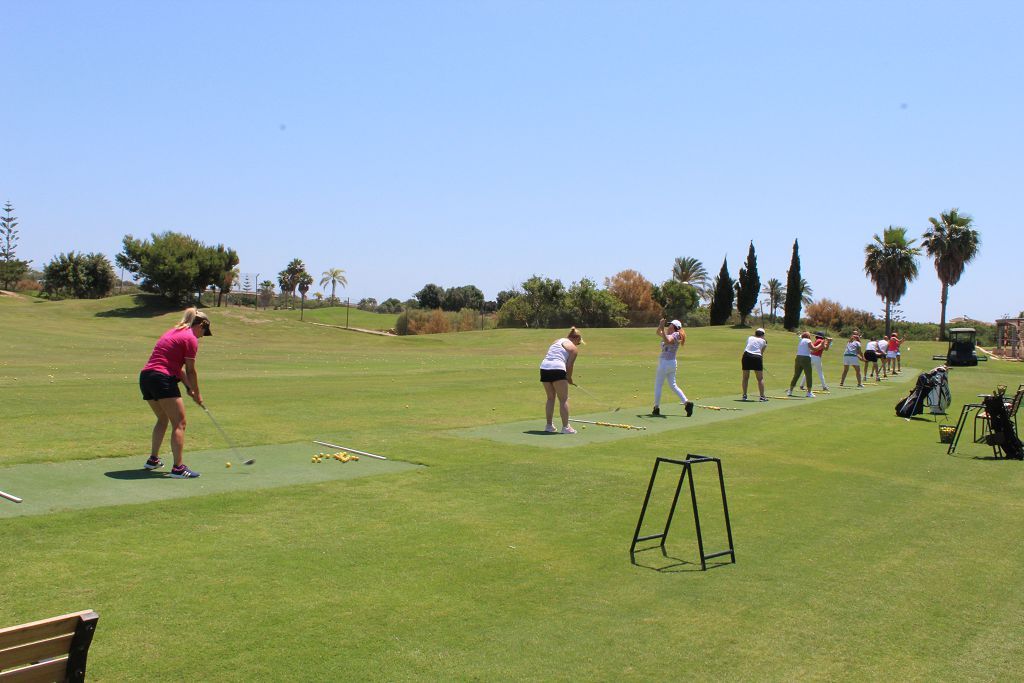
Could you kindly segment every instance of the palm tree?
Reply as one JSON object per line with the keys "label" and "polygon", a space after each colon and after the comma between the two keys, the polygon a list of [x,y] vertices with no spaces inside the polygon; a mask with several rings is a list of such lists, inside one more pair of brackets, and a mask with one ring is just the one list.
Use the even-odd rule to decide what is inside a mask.
{"label": "palm tree", "polygon": [[237,267],[225,272],[222,276],[221,286],[218,293],[217,306],[221,306],[221,300],[225,292],[231,291],[230,290],[236,280],[240,278],[240,271],[238,267]]}
{"label": "palm tree", "polygon": [[936,271],[942,285],[940,298],[941,308],[939,333],[941,341],[946,339],[945,327],[949,287],[957,284],[965,269],[966,264],[973,260],[978,252],[980,244],[979,233],[972,228],[973,219],[969,216],[959,214],[958,209],[954,208],[948,212],[941,213],[939,218],[929,217],[932,228],[926,231],[923,236],[922,245],[929,256],[933,258]]}
{"label": "palm tree", "polygon": [[313,282],[313,277],[303,270],[296,278],[296,285],[301,295],[300,314],[300,322],[303,318],[304,312],[304,302],[307,294]]}
{"label": "palm tree", "polygon": [[781,306],[785,296],[785,288],[782,282],[775,278],[771,278],[767,282],[761,289],[761,293],[765,295],[770,309],[770,321],[774,324],[776,321],[776,311]]}
{"label": "palm tree", "polygon": [[266,309],[268,305],[273,299],[273,292],[274,284],[270,279],[262,281],[259,285],[260,291],[258,296],[263,305],[264,309]]}
{"label": "palm tree", "polygon": [[322,289],[329,283],[331,286],[331,299],[332,303],[336,301],[335,292],[337,284],[343,287],[347,286],[347,280],[344,269],[332,268],[322,273],[322,278],[319,284]]}
{"label": "palm tree", "polygon": [[918,276],[917,256],[922,252],[920,248],[913,246],[916,240],[906,238],[906,228],[890,226],[883,231],[883,236],[873,235],[873,242],[866,245],[864,270],[875,286],[877,294],[883,299],[885,306],[885,331],[887,336],[891,331],[891,306],[899,301],[906,292],[908,284]]}
{"label": "palm tree", "polygon": [[672,279],[693,286],[702,300],[710,298],[709,278],[708,274],[700,260],[692,257],[676,257],[672,271]]}

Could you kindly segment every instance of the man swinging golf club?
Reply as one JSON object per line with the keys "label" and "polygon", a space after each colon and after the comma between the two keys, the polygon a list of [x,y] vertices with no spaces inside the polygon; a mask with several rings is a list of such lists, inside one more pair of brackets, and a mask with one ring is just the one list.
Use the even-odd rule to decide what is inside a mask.
{"label": "man swinging golf club", "polygon": [[686,336],[678,319],[667,323],[665,319],[660,319],[657,334],[662,338],[661,349],[655,382],[654,403],[651,414],[656,416],[660,415],[660,401],[663,384],[667,380],[672,390],[679,398],[685,409],[687,417],[692,415],[693,403],[687,399],[686,395],[676,382],[677,361],[676,357],[678,349],[685,343]]}
{"label": "man swinging golf club", "polygon": [[178,382],[185,381],[188,394],[198,405],[202,405],[195,362],[198,349],[198,338],[212,335],[209,318],[193,306],[184,311],[181,321],[159,338],[147,363],[140,373],[139,384],[143,396],[157,418],[152,431],[150,456],[143,466],[148,470],[158,469],[164,465],[158,454],[169,424],[172,428],[171,441],[173,464],[170,476],[176,478],[194,478],[200,475],[189,469],[183,462],[184,437],[186,424],[184,403],[178,386]]}

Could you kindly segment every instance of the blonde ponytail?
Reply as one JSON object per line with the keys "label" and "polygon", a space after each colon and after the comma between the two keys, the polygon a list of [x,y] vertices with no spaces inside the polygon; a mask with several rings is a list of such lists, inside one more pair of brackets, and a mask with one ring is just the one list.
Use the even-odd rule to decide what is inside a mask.
{"label": "blonde ponytail", "polygon": [[197,311],[197,307],[188,307],[183,313],[181,321],[173,327],[175,330],[189,329],[194,324]]}

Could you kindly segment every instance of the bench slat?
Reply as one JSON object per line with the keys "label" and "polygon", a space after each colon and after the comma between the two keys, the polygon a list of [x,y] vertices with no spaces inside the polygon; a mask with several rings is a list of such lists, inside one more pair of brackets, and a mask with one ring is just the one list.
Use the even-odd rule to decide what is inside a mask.
{"label": "bench slat", "polygon": [[93,612],[85,611],[11,627],[0,629],[0,650],[74,632],[80,619]]}
{"label": "bench slat", "polygon": [[74,636],[73,632],[69,634],[6,649],[0,651],[0,670],[43,660],[67,655],[71,647]]}
{"label": "bench slat", "polygon": [[0,672],[0,682],[5,683],[52,683],[56,681],[65,681],[67,663],[66,659],[51,660],[20,669],[7,672]]}

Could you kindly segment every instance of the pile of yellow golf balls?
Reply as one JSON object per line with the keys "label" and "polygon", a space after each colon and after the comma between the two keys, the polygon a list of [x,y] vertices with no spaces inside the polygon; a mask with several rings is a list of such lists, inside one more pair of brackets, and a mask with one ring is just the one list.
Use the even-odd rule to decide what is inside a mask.
{"label": "pile of yellow golf balls", "polygon": [[345,463],[351,461],[359,461],[359,456],[354,454],[350,454],[344,451],[340,451],[335,453],[319,453],[312,456],[311,461],[314,464],[320,464],[324,459],[329,460],[333,459]]}

